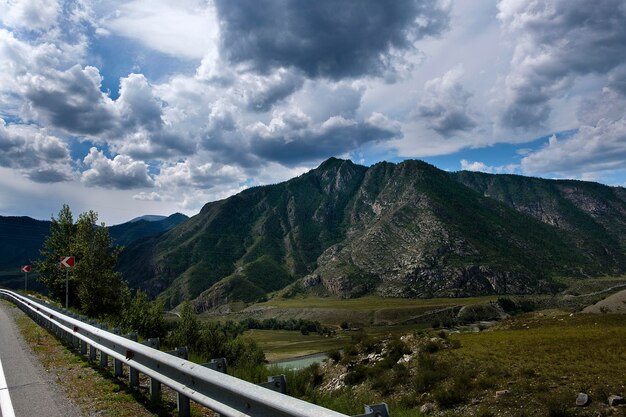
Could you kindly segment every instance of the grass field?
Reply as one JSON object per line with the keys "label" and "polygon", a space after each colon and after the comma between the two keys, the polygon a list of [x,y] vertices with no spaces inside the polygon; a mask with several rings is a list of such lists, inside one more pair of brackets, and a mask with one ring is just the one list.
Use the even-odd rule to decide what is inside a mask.
{"label": "grass field", "polygon": [[372,296],[350,299],[341,299],[334,297],[296,297],[288,299],[275,298],[258,306],[270,306],[282,308],[330,309],[357,311],[364,311],[390,309],[405,308],[441,308],[456,305],[467,305],[483,303],[490,301],[496,300],[499,296],[489,296],[465,298],[443,298],[421,299],[387,298]]}
{"label": "grass field", "polygon": [[[469,395],[480,397],[482,401],[473,409],[499,410],[492,415],[552,415],[556,416],[585,415],[626,415],[624,408],[616,414],[603,414],[603,404],[611,394],[626,395],[626,315],[607,315],[567,314],[553,312],[531,314],[503,321],[495,330],[472,334],[463,334],[452,336],[461,342],[461,348],[438,353],[437,357],[457,373],[467,370],[477,370],[466,388]],[[592,399],[592,405],[583,411],[573,406],[576,395],[582,391],[588,393]],[[495,400],[494,391],[508,389],[511,394]]]}
{"label": "grass field", "polygon": [[[324,352],[343,347],[344,344],[348,343],[354,331],[338,331],[336,336],[332,337],[325,337],[315,334],[303,335],[297,331],[271,330],[249,330],[244,334],[256,341],[266,354],[266,359],[270,361],[280,360]],[[398,326],[379,326],[363,328],[362,330],[373,337],[382,337],[390,334],[395,335],[403,335],[416,330],[424,329],[424,326],[416,325],[400,325]]]}

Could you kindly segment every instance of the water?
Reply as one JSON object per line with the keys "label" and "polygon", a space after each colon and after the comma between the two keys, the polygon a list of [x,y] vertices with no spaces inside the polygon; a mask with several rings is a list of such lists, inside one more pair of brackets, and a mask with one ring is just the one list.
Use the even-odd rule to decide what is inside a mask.
{"label": "water", "polygon": [[328,355],[324,353],[320,353],[318,354],[308,355],[306,356],[284,360],[270,363],[268,366],[276,365],[290,370],[299,370],[307,367],[315,363],[321,363],[328,358]]}

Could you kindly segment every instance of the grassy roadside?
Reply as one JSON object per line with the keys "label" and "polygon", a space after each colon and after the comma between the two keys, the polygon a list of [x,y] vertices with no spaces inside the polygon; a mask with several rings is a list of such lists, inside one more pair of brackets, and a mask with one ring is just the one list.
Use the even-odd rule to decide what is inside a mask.
{"label": "grassy roadside", "polygon": [[[146,417],[150,416],[167,417],[173,417],[177,415],[175,402],[175,394],[166,387],[162,387],[164,400],[157,404],[151,404],[147,392],[147,378],[142,379],[141,387],[137,390],[131,389],[124,380],[115,378],[110,368],[105,370],[98,367],[97,362],[93,364],[71,351],[54,336],[39,326],[8,301],[6,305],[12,307],[16,324],[25,341],[47,372],[55,376],[57,383],[65,393],[81,410],[84,415],[88,416],[111,417]],[[192,404],[192,413],[194,417],[215,415],[210,411]]]}

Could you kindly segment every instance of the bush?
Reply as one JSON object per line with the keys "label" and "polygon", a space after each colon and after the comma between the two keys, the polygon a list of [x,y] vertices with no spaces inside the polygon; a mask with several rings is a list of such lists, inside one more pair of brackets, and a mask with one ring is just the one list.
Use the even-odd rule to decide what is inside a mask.
{"label": "bush", "polygon": [[[166,328],[164,318],[164,310],[162,301],[149,301],[147,294],[141,291],[138,291],[133,301],[128,300],[125,304],[120,317],[116,324],[126,332],[135,331],[143,338],[164,338],[166,334]],[[127,297],[131,297],[128,293]]]}
{"label": "bush", "polygon": [[390,375],[389,372],[378,373],[373,379],[372,384],[372,389],[378,391],[381,395],[386,396],[390,394],[394,388],[394,384]]}
{"label": "bush", "polygon": [[441,381],[447,377],[447,367],[437,363],[431,355],[425,353],[421,353],[418,358],[417,367],[417,374],[413,380],[413,386],[416,391],[420,393],[430,391]]}
{"label": "bush", "polygon": [[462,389],[454,385],[453,387],[445,389],[446,388],[440,388],[433,392],[433,398],[442,409],[452,408],[457,405],[465,401],[465,395]]}
{"label": "bush", "polygon": [[229,364],[234,367],[252,367],[265,362],[265,356],[263,351],[254,340],[240,336],[226,343],[225,356]]}
{"label": "bush", "polygon": [[341,351],[337,349],[333,349],[327,353],[330,360],[331,359],[332,360],[336,363],[340,361],[342,357]]}
{"label": "bush", "polygon": [[358,365],[351,368],[346,375],[344,381],[348,385],[355,385],[359,384],[363,382],[367,379],[367,367],[360,365]]}
{"label": "bush", "polygon": [[500,297],[497,301],[497,302],[501,309],[507,313],[512,314],[513,314],[517,311],[517,307],[514,301],[513,301],[509,298],[504,297]]}

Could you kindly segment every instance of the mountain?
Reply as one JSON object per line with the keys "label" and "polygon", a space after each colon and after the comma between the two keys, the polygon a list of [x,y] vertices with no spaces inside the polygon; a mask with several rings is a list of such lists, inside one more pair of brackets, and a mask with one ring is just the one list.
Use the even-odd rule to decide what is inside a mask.
{"label": "mountain", "polygon": [[[50,222],[37,220],[27,217],[7,216],[0,216],[0,285],[10,288],[24,288],[24,275],[20,270],[21,265],[31,264],[39,256],[39,250],[49,230]],[[35,270],[29,276],[29,289],[40,291],[46,290],[36,280],[37,274]]]}
{"label": "mountain", "polygon": [[20,265],[29,264],[38,256],[39,250],[49,230],[50,222],[37,220],[28,217],[0,216],[0,270],[11,268],[19,271]]}
{"label": "mountain", "polygon": [[153,216],[151,215],[139,217],[128,222],[122,224],[109,227],[109,232],[115,244],[123,246],[127,246],[133,242],[147,237],[157,235],[189,219],[186,215],[180,213],[176,213],[167,217],[163,216]]}
{"label": "mountain", "polygon": [[[143,215],[130,220],[128,223],[130,223],[145,220],[143,221],[153,222],[158,221],[156,222],[163,220],[167,218],[167,216],[159,215]],[[181,213],[176,213],[179,214]]]}
{"label": "mountain", "polygon": [[[619,273],[626,270],[623,226],[626,218],[625,190],[587,182],[561,181],[471,173],[448,173],[421,161],[407,161],[397,164],[382,162],[367,168],[348,161],[331,158],[312,171],[283,183],[249,189],[227,199],[206,204],[198,215],[162,234],[130,245],[121,255],[119,267],[131,284],[164,298],[170,307],[185,299],[195,299],[199,309],[208,309],[233,300],[254,301],[282,288],[286,295],[305,290],[350,298],[370,293],[396,297],[460,296],[481,294],[524,293],[553,290],[552,278],[556,276],[588,276]],[[519,181],[519,186],[507,185]]]}
{"label": "mountain", "polygon": [[[0,284],[12,288],[23,288],[23,275],[19,269],[21,265],[30,264],[39,257],[39,252],[49,231],[51,222],[47,221],[36,220],[28,217],[0,216]],[[109,230],[115,244],[125,246],[136,240],[159,234],[187,220],[189,218],[179,212],[161,220],[149,220],[141,219],[110,227]],[[32,271],[32,285],[29,283],[29,288],[41,291],[45,291],[44,287],[36,283],[37,272]],[[151,218],[157,216],[145,216]]]}

